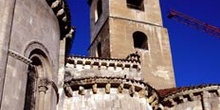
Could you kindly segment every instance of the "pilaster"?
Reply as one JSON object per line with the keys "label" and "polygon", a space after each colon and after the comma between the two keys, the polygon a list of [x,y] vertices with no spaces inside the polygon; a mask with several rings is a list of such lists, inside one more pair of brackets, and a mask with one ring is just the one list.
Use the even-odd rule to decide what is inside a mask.
{"label": "pilaster", "polygon": [[0,110],[1,108],[2,100],[2,96],[4,89],[4,84],[5,80],[6,70],[8,55],[8,51],[10,43],[11,34],[13,22],[14,11],[16,0],[1,0],[0,3],[4,4],[1,8],[2,11],[0,17],[1,15],[0,21],[1,25],[0,26],[0,58]]}

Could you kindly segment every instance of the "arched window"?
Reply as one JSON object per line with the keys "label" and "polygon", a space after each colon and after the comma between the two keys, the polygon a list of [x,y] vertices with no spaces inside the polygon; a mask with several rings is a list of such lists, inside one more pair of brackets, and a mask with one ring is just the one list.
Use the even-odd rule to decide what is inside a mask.
{"label": "arched window", "polygon": [[100,17],[103,11],[102,8],[102,0],[98,0],[97,5],[97,9],[95,11],[95,22],[97,22],[97,21]]}
{"label": "arched window", "polygon": [[27,79],[26,92],[25,99],[25,103],[24,110],[35,110],[36,101],[36,97],[37,93],[36,95],[37,85],[37,79],[38,75],[37,70],[38,72],[37,67],[37,66],[41,66],[42,64],[40,60],[36,57],[33,57],[31,60],[33,61],[31,65],[30,64],[28,68]]}
{"label": "arched window", "polygon": [[[31,65],[30,63],[29,66],[26,67],[26,78],[27,80],[23,83],[26,83],[26,86],[23,95],[25,95],[24,100],[23,110],[50,110],[56,107],[57,106],[55,106],[57,102],[53,100],[51,100],[51,97],[56,98],[58,102],[58,94],[56,86],[54,83],[53,79],[55,78],[56,74],[56,73],[53,69],[52,64],[52,60],[50,57],[49,52],[45,46],[38,42],[34,41],[29,43],[24,51],[24,56],[28,57],[31,61]],[[46,106],[48,105],[53,105],[51,106]]]}
{"label": "arched window", "polygon": [[[40,79],[49,77],[49,74],[51,70],[48,59],[47,59],[46,55],[42,50],[38,49],[35,49],[30,52],[29,57],[31,59],[32,63],[28,66],[27,75],[26,89],[25,98],[24,109],[22,110],[35,110],[37,109],[44,110],[42,109],[46,107],[44,106],[42,106],[44,102],[45,101],[49,102],[49,99],[45,100],[44,99],[44,97],[46,97],[50,95],[50,92],[46,93],[47,89],[45,89],[45,91],[40,90],[40,86],[42,89],[43,86],[41,86],[39,84]],[[42,94],[43,92],[43,96]]]}
{"label": "arched window", "polygon": [[35,87],[36,83],[36,79],[35,75],[36,71],[34,67],[29,66],[28,69],[27,83],[26,88],[25,103],[24,110],[34,110],[36,104],[34,103],[36,103],[35,98],[36,100],[35,93],[36,85]]}
{"label": "arched window", "polygon": [[134,48],[136,48],[148,50],[148,40],[146,35],[142,32],[137,31],[133,33],[133,40]]}
{"label": "arched window", "polygon": [[145,0],[126,0],[127,2],[127,7],[130,8],[139,10],[144,11],[144,2],[143,1]]}
{"label": "arched window", "polygon": [[97,13],[98,11],[97,15],[98,13],[98,19],[101,15],[102,13],[102,1],[100,0],[98,0],[97,7]]}
{"label": "arched window", "polygon": [[97,46],[97,55],[98,57],[102,57],[101,44],[101,42],[99,42]]}

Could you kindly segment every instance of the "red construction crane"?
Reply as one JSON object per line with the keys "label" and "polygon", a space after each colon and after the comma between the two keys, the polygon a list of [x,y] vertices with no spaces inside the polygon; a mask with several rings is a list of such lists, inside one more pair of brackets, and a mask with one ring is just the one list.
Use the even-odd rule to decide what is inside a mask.
{"label": "red construction crane", "polygon": [[213,26],[209,24],[208,24],[196,19],[184,14],[174,10],[170,10],[167,16],[168,18],[173,19],[184,24],[196,29],[204,32],[213,36],[220,38],[220,28]]}

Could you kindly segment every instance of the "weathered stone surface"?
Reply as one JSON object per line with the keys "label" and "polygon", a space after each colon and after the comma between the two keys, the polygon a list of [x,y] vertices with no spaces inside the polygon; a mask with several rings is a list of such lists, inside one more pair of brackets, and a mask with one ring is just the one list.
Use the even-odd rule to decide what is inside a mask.
{"label": "weathered stone surface", "polygon": [[[141,70],[141,74],[142,78],[157,89],[161,89],[175,87],[174,73],[173,70],[171,54],[170,50],[168,34],[166,28],[163,27],[162,22],[161,13],[159,4],[159,0],[148,0],[143,1],[144,10],[140,10],[129,8],[127,5],[126,0],[116,1],[102,1],[102,7],[107,7],[102,9],[102,13],[96,22],[95,20],[96,16],[95,12],[98,11],[97,4],[98,0],[92,0],[90,7],[90,15],[91,35],[90,56],[97,57],[123,58],[126,58],[129,54],[137,52],[141,57],[140,57],[142,69]],[[147,40],[146,44],[148,47],[148,50],[136,48],[134,47],[133,34],[133,33],[137,32],[142,32],[147,36]],[[97,52],[101,50],[102,55],[98,57]],[[97,45],[101,45],[101,49],[98,48]]]}
{"label": "weathered stone surface", "polygon": [[132,79],[141,80],[142,76],[141,78],[140,64],[137,62],[125,61],[127,60],[122,61],[118,60],[119,61],[112,59],[111,61],[99,59],[97,57],[96,59],[88,58],[82,59],[84,58],[70,57],[68,59],[69,62],[74,62],[73,64],[69,63],[66,64],[66,73],[65,73],[67,76],[70,75],[74,77],[75,79],[82,78],[87,78],[96,76],[97,77],[119,77],[124,78],[124,77]]}
{"label": "weathered stone surface", "polygon": [[[129,21],[113,18],[109,18],[111,27],[110,28],[111,55],[111,57],[122,58],[126,58],[126,56],[133,52],[137,51],[140,56],[141,56],[140,61],[141,59],[141,75],[144,79],[144,80],[148,82],[153,86],[158,89],[168,88],[175,87],[174,73],[173,72],[172,61],[170,52],[169,41],[166,29],[161,27],[154,26],[147,24]],[[139,31],[143,32],[147,35],[148,39],[148,42],[149,50],[138,49],[133,47],[133,40],[132,35],[135,31]],[[122,42],[124,43],[119,43]]]}
{"label": "weathered stone surface", "polygon": [[[65,57],[68,50],[69,41],[74,31],[70,26],[69,13],[64,0],[0,0],[0,83],[0,110],[24,110],[34,108],[40,110],[131,110],[220,110],[220,85],[204,85],[192,87],[172,88],[167,90],[162,94],[151,86],[153,86],[158,89],[162,89],[170,87],[175,87],[175,84],[167,30],[162,25],[162,21],[159,3],[159,0],[144,0],[143,5],[144,9],[138,10],[127,6],[127,0],[102,0],[101,15],[98,15],[97,4],[98,0],[90,0],[91,4],[91,40],[90,53],[92,57]],[[147,37],[147,48],[143,49],[134,47],[132,34],[137,31],[143,32]],[[138,58],[125,58],[132,53],[138,54]],[[97,46],[101,43],[100,54]],[[93,58],[98,56],[103,58]]]}
{"label": "weathered stone surface", "polygon": [[10,41],[12,28],[13,14],[15,6],[15,0],[6,1],[4,0],[0,0],[0,8],[1,6],[0,13],[0,31],[0,90],[0,108],[1,106],[2,98],[4,85],[6,73],[6,69],[8,56],[9,43]]}
{"label": "weathered stone surface", "polygon": [[217,91],[220,89],[219,85],[210,85],[208,86],[188,87],[188,89],[175,93],[169,95],[164,98],[161,103],[162,103],[165,109],[166,110],[203,110],[218,110],[219,108],[219,104],[220,98]]}
{"label": "weathered stone surface", "polygon": [[[6,66],[5,70],[0,70],[6,74],[5,78],[4,87],[1,87],[1,92],[3,92],[0,109],[3,110],[14,110],[12,109],[20,110],[24,109],[25,91],[26,86],[28,70],[28,63],[25,63],[22,58],[30,58],[33,50],[42,50],[35,54],[42,55],[46,55],[41,58],[45,58],[47,64],[42,65],[47,66],[45,70],[47,74],[39,74],[39,77],[48,77],[51,81],[57,82],[57,76],[59,64],[59,54],[60,34],[60,30],[57,18],[52,10],[48,4],[46,0],[17,0],[15,5],[13,8],[13,3],[9,4],[15,0],[6,1],[0,0],[0,5],[4,4],[5,9],[1,10],[0,9],[2,17],[0,19],[1,24],[0,29],[1,34],[6,32],[6,29],[10,33],[6,36],[0,36],[5,37],[0,40],[3,44],[0,44],[1,51],[0,54],[2,60],[0,65],[2,64]],[[57,102],[57,98],[55,90],[50,86],[48,93],[51,95],[46,95],[47,99],[46,98],[48,106],[44,109],[54,109]],[[7,56],[8,50],[18,55],[18,57],[14,57],[13,55]],[[4,60],[7,60],[7,64],[3,63]],[[2,65],[0,68],[5,68]],[[9,21],[13,19],[13,21]]]}
{"label": "weathered stone surface", "polygon": [[[87,90],[85,91],[85,95],[79,95],[77,91],[73,92],[73,97],[64,99],[65,110],[73,110],[71,109],[78,110],[136,110],[151,110],[153,109],[149,106],[144,98],[140,98],[137,96],[132,97],[128,94],[128,90],[125,90],[124,93],[120,94],[118,94],[117,89],[111,89],[110,94],[106,94],[104,88],[102,89],[98,89],[98,90],[97,94],[93,94],[92,90]],[[130,104],[128,103],[132,102],[132,104]]]}

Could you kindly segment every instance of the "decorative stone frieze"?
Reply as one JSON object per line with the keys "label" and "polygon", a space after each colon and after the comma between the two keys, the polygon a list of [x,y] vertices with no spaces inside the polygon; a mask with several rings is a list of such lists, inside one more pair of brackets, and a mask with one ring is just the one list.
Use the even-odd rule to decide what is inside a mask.
{"label": "decorative stone frieze", "polygon": [[66,65],[66,73],[71,74],[71,76],[74,76],[74,78],[84,78],[97,76],[104,77],[124,77],[132,79],[141,80],[141,74],[140,67],[141,69],[140,63],[133,61],[122,59],[103,59],[95,58],[77,57],[67,57],[66,60],[67,64]]}
{"label": "decorative stone frieze", "polygon": [[[81,95],[85,95],[83,91],[91,90],[93,94],[98,94],[104,90],[106,94],[111,94],[111,90],[112,88],[117,89],[118,93],[124,94],[125,93],[132,97],[146,98],[146,103],[148,103],[153,107],[151,108],[157,109],[161,108],[162,105],[160,105],[159,100],[159,96],[155,89],[150,86],[145,82],[142,80],[141,73],[140,68],[141,70],[140,62],[131,56],[133,58],[125,59],[115,59],[84,57],[75,56],[71,56],[66,58],[66,63],[67,61],[66,68],[65,72],[64,83],[69,86],[64,86],[65,91],[66,95],[71,96],[69,92],[79,91],[80,96]],[[71,91],[67,89],[72,89]]]}
{"label": "decorative stone frieze", "polygon": [[31,64],[32,63],[31,59],[28,58],[20,54],[19,53],[12,50],[10,50],[8,51],[10,56],[25,63],[26,64]]}
{"label": "decorative stone frieze", "polygon": [[[72,97],[72,93],[75,91],[79,91],[78,94],[83,95],[84,95],[88,92],[84,92],[87,90],[92,90],[92,93],[95,94],[99,94],[99,89],[102,90],[104,89],[106,94],[111,94],[111,92],[110,92],[112,88],[116,88],[118,89],[118,93],[128,93],[128,95],[133,96],[137,94],[139,98],[145,98],[147,103],[149,103],[154,109],[160,108],[159,105],[159,96],[155,89],[154,89],[145,82],[144,82],[141,80],[128,79],[123,77],[99,77],[93,76],[95,77],[84,78],[74,79],[74,78],[67,80],[65,80],[65,84],[64,88],[65,92],[68,97]],[[124,91],[129,91],[127,92],[122,92]]]}

